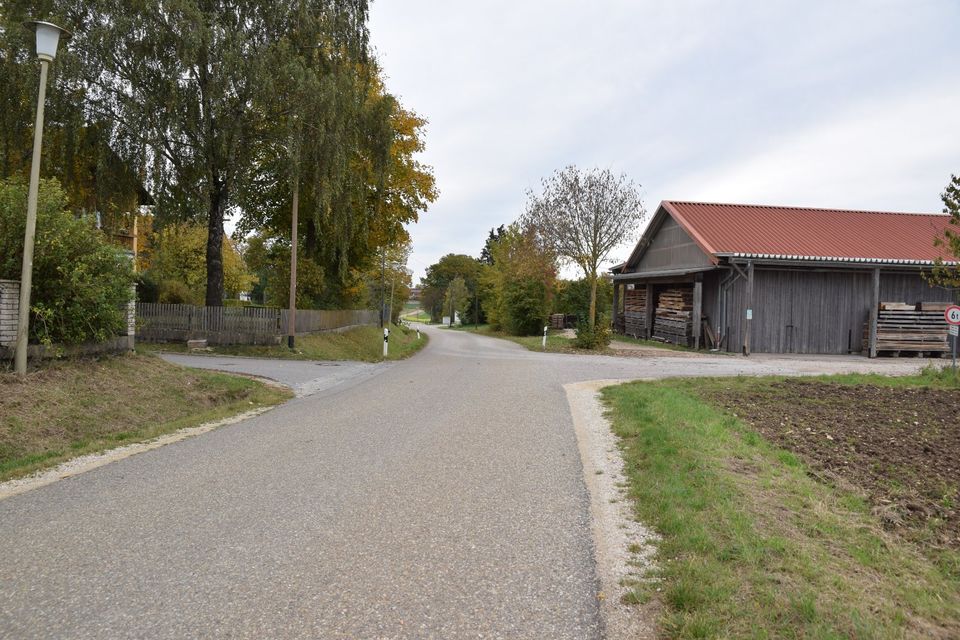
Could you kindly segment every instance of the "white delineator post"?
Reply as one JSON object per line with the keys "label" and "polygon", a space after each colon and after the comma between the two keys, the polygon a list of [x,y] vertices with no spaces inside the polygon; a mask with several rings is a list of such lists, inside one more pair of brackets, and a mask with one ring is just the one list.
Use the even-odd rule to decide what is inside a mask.
{"label": "white delineator post", "polygon": [[549,326],[545,326],[543,332],[542,344],[542,348],[545,350],[546,346],[547,336]]}
{"label": "white delineator post", "polygon": [[388,346],[389,332],[389,328],[384,327],[383,334],[384,339],[383,340],[383,356],[385,359],[388,355]]}

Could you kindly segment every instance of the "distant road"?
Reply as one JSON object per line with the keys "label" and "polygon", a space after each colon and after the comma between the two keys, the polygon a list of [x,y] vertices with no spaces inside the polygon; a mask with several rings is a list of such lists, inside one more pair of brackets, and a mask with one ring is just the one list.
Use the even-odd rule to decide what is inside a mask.
{"label": "distant road", "polygon": [[871,362],[856,358],[624,358],[532,353],[510,342],[426,327],[432,340],[427,349],[409,360],[385,365],[325,364],[233,358],[170,358],[188,364],[272,377],[297,389],[301,397],[261,416],[0,501],[0,638],[599,638],[601,634],[587,495],[563,383],[592,379],[830,371],[876,368],[904,371],[920,362]]}

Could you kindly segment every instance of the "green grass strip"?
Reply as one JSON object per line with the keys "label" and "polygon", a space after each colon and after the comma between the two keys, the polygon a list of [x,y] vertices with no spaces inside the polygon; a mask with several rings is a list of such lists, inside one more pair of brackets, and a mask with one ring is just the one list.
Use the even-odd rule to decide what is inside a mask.
{"label": "green grass strip", "polygon": [[960,583],[922,555],[916,547],[885,532],[862,499],[812,479],[794,454],[773,447],[736,419],[701,401],[697,391],[718,382],[700,379],[628,384],[605,389],[603,394],[616,434],[620,437],[637,517],[660,533],[654,582],[637,585],[627,601],[642,602],[656,596],[663,601],[662,633],[669,638],[897,638],[960,637]]}

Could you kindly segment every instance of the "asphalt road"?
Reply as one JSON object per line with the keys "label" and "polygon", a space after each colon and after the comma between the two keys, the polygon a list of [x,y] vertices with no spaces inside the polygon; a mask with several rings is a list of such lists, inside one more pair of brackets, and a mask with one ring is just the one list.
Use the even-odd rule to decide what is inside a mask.
{"label": "asphalt road", "polygon": [[714,374],[721,375],[916,368],[918,361],[873,363],[860,358],[621,358],[530,353],[511,343],[443,330],[430,330],[431,345],[409,361],[386,365],[324,365],[225,358],[184,359],[191,364],[273,377],[297,389],[301,397],[257,418],[144,453],[0,502],[0,638],[602,638],[587,496],[563,384],[580,380]]}

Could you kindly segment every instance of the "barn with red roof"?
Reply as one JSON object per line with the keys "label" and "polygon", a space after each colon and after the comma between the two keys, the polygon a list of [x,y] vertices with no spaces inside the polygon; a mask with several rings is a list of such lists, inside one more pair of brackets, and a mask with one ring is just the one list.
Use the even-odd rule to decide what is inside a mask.
{"label": "barn with red roof", "polygon": [[882,302],[896,302],[937,308],[955,300],[955,290],[929,285],[924,276],[936,262],[957,260],[934,241],[950,223],[948,215],[769,206],[663,201],[626,263],[614,267],[614,329],[619,333],[735,352],[800,353],[853,353],[865,350],[877,354],[877,312]]}

